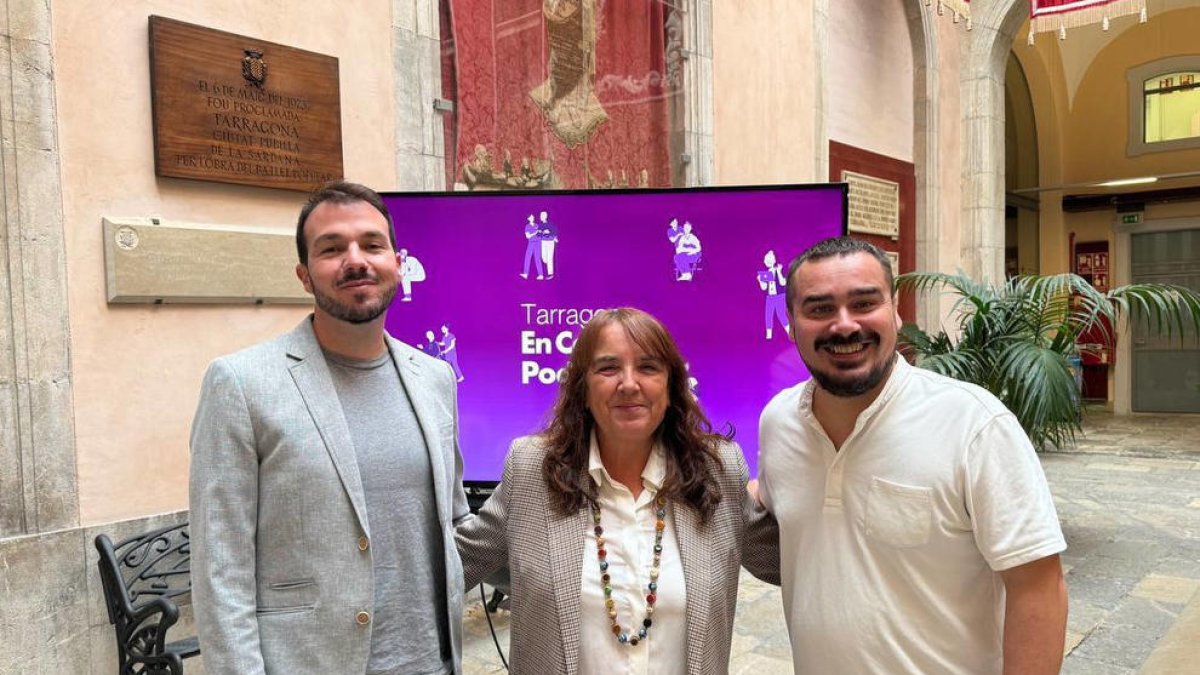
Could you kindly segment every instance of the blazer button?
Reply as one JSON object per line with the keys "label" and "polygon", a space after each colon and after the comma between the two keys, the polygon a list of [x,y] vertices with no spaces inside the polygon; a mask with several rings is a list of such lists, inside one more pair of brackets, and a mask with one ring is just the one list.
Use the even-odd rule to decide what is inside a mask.
{"label": "blazer button", "polygon": [[366,536],[362,536],[358,538],[357,544],[360,551],[367,551],[369,547],[369,541]]}
{"label": "blazer button", "polygon": [[362,625],[366,625],[370,622],[371,618],[368,612],[362,611],[356,615],[356,620],[357,624]]}

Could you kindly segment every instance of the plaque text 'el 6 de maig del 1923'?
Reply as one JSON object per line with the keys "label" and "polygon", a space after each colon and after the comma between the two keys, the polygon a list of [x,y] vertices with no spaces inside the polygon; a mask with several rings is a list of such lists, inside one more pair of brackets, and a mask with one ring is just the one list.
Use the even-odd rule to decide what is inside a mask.
{"label": "plaque text 'el 6 de maig del 1923'", "polygon": [[306,191],[343,176],[338,63],[336,58],[152,15],[149,23],[155,144],[155,162],[157,175]]}

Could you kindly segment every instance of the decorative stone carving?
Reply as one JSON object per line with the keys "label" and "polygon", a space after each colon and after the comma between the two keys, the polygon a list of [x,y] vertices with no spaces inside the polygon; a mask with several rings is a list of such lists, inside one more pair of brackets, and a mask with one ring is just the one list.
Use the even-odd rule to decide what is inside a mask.
{"label": "decorative stone carving", "polygon": [[116,231],[115,238],[115,242],[118,248],[125,251],[131,251],[137,248],[140,239],[136,229],[126,226],[122,226]]}

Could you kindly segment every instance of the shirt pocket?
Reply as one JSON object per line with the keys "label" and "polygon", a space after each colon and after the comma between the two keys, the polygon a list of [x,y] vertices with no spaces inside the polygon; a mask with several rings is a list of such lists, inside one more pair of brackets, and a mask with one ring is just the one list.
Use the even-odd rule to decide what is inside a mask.
{"label": "shirt pocket", "polygon": [[920,547],[929,541],[932,527],[932,488],[903,485],[873,476],[869,490],[865,524],[865,531],[868,537],[898,548]]}

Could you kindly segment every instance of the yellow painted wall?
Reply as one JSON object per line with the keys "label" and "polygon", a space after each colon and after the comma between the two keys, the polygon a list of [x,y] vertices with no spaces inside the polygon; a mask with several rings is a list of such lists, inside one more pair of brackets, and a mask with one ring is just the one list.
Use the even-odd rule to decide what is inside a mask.
{"label": "yellow painted wall", "polygon": [[[1099,53],[1082,79],[1063,127],[1065,153],[1063,181],[1069,183],[1118,178],[1196,171],[1200,168],[1200,149],[1148,153],[1134,157],[1127,156],[1129,98],[1126,73],[1130,68],[1167,57],[1200,52],[1200,8],[1188,8],[1165,13],[1126,31]],[[1107,210],[1102,212],[1062,214],[1062,230],[1067,233],[1074,232],[1078,241],[1108,240],[1112,250],[1115,239],[1112,228],[1116,211]],[[1200,216],[1200,202],[1147,205],[1144,220]],[[1193,183],[1163,182],[1150,189],[1177,187]],[[1064,261],[1060,271],[1066,271],[1065,237],[1057,257]]]}
{"label": "yellow painted wall", "polygon": [[[1040,39],[1032,48],[1025,43],[1028,27],[1027,22],[1013,47],[1013,53],[1025,76],[1035,113],[1037,166],[1038,184],[1046,187],[1064,184],[1064,120],[1070,115],[1065,73],[1057,41]],[[1067,271],[1067,238],[1061,206],[1062,191],[1054,190],[1033,195],[1040,200],[1039,220],[1038,271],[1042,273],[1058,273]]]}
{"label": "yellow painted wall", "polygon": [[[1081,81],[1064,129],[1068,157],[1064,164],[1066,182],[1072,182],[1193,171],[1200,169],[1200,149],[1151,153],[1133,157],[1125,155],[1128,132],[1128,94],[1126,72],[1129,68],[1166,57],[1200,51],[1196,37],[1200,32],[1200,8],[1168,12],[1125,32],[1099,54]],[[1108,240],[1113,248],[1112,222],[1115,216],[1113,210],[1093,213],[1063,214],[1063,230],[1076,233],[1076,241]],[[1146,219],[1200,215],[1200,202],[1165,205],[1147,206]],[[1112,142],[1096,143],[1097,138],[1113,138]],[[1157,187],[1174,187],[1178,183],[1164,183]],[[1064,247],[1060,258],[1067,257]]]}
{"label": "yellow painted wall", "polygon": [[814,97],[812,0],[721,0],[713,4],[714,167],[717,184],[786,183],[824,181],[826,176],[815,176],[814,147],[815,120]]}
{"label": "yellow painted wall", "polygon": [[62,176],[81,523],[87,525],[187,507],[188,432],[204,367],[212,359],[292,328],[309,310],[296,307],[206,306],[110,306],[106,303],[101,218],[105,216],[156,216],[171,220],[268,226],[291,232],[305,195],[297,192],[155,177],[153,166],[147,16],[156,14],[339,57],[345,176],[382,189],[395,188],[391,24],[391,0],[358,1],[353,12],[323,0],[266,3],[231,0],[184,3],[167,0],[122,0],[116,3],[52,2],[53,38]]}
{"label": "yellow painted wall", "polygon": [[[1129,106],[1126,73],[1131,67],[1175,55],[1200,52],[1195,37],[1200,32],[1200,7],[1155,14],[1148,23],[1130,26],[1098,52],[1081,78],[1072,101],[1067,100],[1068,85],[1058,40],[1039,39],[1035,47],[1029,47],[1019,38],[1013,50],[1026,75],[1037,116],[1039,184],[1050,186],[1126,177],[1193,171],[1200,167],[1200,149],[1126,156]],[[1048,274],[1068,271],[1069,234],[1074,232],[1076,241],[1108,240],[1113,245],[1112,225],[1115,210],[1073,214],[1061,212],[1061,197],[1074,189],[1041,192],[1040,233],[1040,272]],[[1168,217],[1200,215],[1200,204],[1148,205],[1146,219],[1151,219],[1151,212],[1170,213]],[[1184,183],[1162,183],[1159,187],[1175,187]]]}
{"label": "yellow painted wall", "polygon": [[1126,73],[1130,68],[1170,56],[1200,53],[1200,7],[1167,12],[1124,32],[1097,55],[1081,81],[1073,101],[1070,114],[1064,121],[1066,156],[1064,177],[1068,183],[1197,170],[1200,165],[1200,149],[1150,153],[1135,157],[1126,157],[1128,130],[1128,98]]}
{"label": "yellow painted wall", "polygon": [[[1111,36],[1087,35],[1083,44],[1073,46],[1056,40],[1039,39],[1036,47],[1027,47],[1020,39],[1013,49],[1025,72],[1037,116],[1040,185],[1045,186],[1066,185],[1128,177],[1188,172],[1200,168],[1200,149],[1127,155],[1130,106],[1127,76],[1129,69],[1167,57],[1200,52],[1195,37],[1200,29],[1200,7],[1153,14],[1147,24],[1127,24]],[[1080,187],[1042,191],[1040,219],[1040,273],[1048,274],[1069,271],[1069,242],[1108,241],[1113,283],[1128,283],[1128,252],[1117,248],[1120,240],[1113,225],[1118,217],[1114,208],[1082,213],[1063,213],[1060,202],[1064,194],[1084,193],[1089,190]],[[1117,411],[1129,411],[1128,353],[1110,372],[1109,402]],[[1145,205],[1144,222],[1176,218],[1200,218],[1200,202]],[[1155,188],[1169,188],[1195,184],[1195,179],[1187,182],[1161,182]]]}

